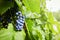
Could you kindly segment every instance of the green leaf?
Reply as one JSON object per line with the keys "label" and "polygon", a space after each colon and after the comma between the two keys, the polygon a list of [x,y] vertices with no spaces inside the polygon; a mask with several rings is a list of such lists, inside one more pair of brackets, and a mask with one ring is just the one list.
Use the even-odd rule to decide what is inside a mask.
{"label": "green leaf", "polygon": [[34,18],[32,19],[36,18],[40,18],[41,16],[41,15],[35,12],[27,11],[25,14],[26,18]]}
{"label": "green leaf", "polygon": [[19,32],[15,32],[14,39],[17,40],[25,40],[25,36],[26,36],[24,31],[19,31],[21,32],[17,31]]}
{"label": "green leaf", "polygon": [[33,1],[29,0],[23,0],[23,2],[28,12],[29,9],[30,11],[39,13],[40,11],[40,0],[31,0]]}
{"label": "green leaf", "polygon": [[13,2],[6,1],[2,1],[0,4],[0,14],[2,15],[4,13],[13,6]]}
{"label": "green leaf", "polygon": [[18,32],[14,30],[13,25],[10,23],[8,27],[8,29],[6,29],[4,28],[0,30],[0,40],[24,40],[25,38],[25,34],[24,30],[20,31],[18,31]]}
{"label": "green leaf", "polygon": [[10,29],[6,29],[4,28],[0,30],[0,40],[12,40],[13,38],[13,30],[11,28],[13,27],[12,24],[9,24],[10,26],[9,25]]}
{"label": "green leaf", "polygon": [[34,24],[32,20],[28,19],[26,19],[26,21],[27,27],[29,31],[32,31],[32,28]]}

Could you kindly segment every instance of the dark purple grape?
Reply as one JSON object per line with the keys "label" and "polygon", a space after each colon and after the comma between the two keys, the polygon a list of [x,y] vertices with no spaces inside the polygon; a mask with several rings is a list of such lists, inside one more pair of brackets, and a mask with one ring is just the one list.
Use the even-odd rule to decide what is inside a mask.
{"label": "dark purple grape", "polygon": [[8,24],[7,22],[6,23],[4,20],[2,24],[4,28],[7,28]]}
{"label": "dark purple grape", "polygon": [[8,19],[7,22],[10,23],[11,23],[11,19]]}
{"label": "dark purple grape", "polygon": [[12,2],[12,0],[7,0],[10,2]]}
{"label": "dark purple grape", "polygon": [[16,15],[22,16],[21,12],[19,11],[20,12],[16,12]]}
{"label": "dark purple grape", "polygon": [[0,17],[0,21],[2,21],[2,17]]}

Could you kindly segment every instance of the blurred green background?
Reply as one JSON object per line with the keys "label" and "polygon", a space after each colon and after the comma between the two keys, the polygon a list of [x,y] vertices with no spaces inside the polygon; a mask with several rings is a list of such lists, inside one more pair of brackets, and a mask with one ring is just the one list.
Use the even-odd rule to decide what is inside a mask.
{"label": "blurred green background", "polygon": [[[16,31],[15,32],[14,27],[12,23],[9,23],[8,28],[9,29],[1,28],[0,29],[1,29],[0,32],[0,40],[60,40],[60,25],[59,21],[60,21],[59,11],[57,12],[52,12],[47,10],[46,5],[46,0],[21,0],[23,1],[19,0],[13,0],[12,2],[10,1],[6,1],[8,0],[4,1],[6,0],[0,0],[0,15],[2,15],[9,9],[14,6],[14,2],[16,2],[16,4],[17,4],[20,11],[22,11],[22,14],[26,17],[25,20],[25,29],[24,29],[21,31]],[[24,5],[23,6],[23,4],[24,4]],[[56,18],[56,19],[55,20],[55,18]],[[13,19],[13,21],[14,21],[14,20]]]}

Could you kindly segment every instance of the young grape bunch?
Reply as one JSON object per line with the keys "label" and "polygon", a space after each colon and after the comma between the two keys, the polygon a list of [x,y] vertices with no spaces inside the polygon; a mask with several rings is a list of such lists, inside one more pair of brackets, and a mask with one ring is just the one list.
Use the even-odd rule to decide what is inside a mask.
{"label": "young grape bunch", "polygon": [[24,23],[25,18],[19,10],[18,12],[16,12],[17,19],[16,22],[16,30],[21,31],[23,29]]}

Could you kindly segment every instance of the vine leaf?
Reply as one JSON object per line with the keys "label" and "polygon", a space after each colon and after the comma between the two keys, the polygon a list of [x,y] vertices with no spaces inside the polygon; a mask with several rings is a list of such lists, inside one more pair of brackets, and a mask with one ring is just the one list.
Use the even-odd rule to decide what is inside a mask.
{"label": "vine leaf", "polygon": [[1,1],[0,4],[0,14],[2,15],[4,13],[13,6],[13,3],[8,1]]}
{"label": "vine leaf", "polygon": [[25,6],[27,9],[27,10],[31,10],[30,11],[39,13],[40,11],[40,0],[31,0],[33,1],[29,0],[23,0],[23,2]]}
{"label": "vine leaf", "polygon": [[4,28],[0,30],[0,40],[24,40],[25,39],[25,35],[24,30],[16,32],[13,28],[13,24],[11,22],[8,26],[8,29],[6,29]]}

